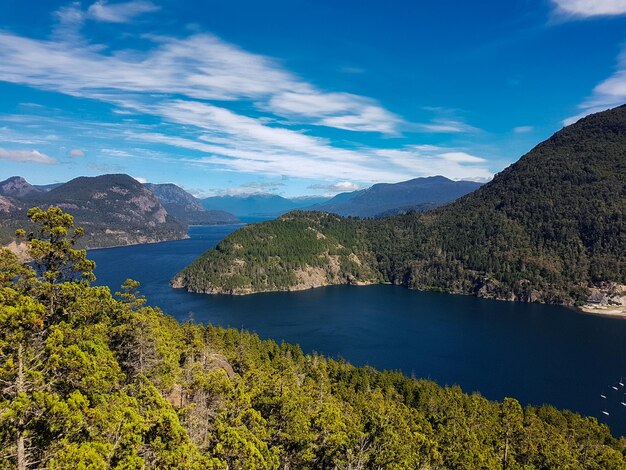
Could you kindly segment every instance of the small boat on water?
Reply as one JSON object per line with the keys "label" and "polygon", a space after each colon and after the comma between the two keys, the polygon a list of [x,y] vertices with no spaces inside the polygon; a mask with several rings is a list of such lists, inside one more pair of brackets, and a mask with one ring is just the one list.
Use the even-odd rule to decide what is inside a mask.
{"label": "small boat on water", "polygon": [[609,412],[608,412],[604,410],[603,409],[602,413],[608,416],[609,416]]}
{"label": "small boat on water", "polygon": [[615,389],[613,390],[617,390],[619,389],[615,386],[611,386],[611,388]]}
{"label": "small boat on water", "polygon": [[600,394],[600,397],[604,399],[606,399],[606,395],[602,394]]}

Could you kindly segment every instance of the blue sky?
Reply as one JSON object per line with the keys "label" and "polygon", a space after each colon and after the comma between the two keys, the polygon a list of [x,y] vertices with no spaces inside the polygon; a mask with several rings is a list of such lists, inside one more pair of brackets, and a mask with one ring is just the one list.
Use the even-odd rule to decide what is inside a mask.
{"label": "blue sky", "polygon": [[486,180],[563,126],[584,115],[626,102],[626,0],[525,0],[461,2],[290,0],[271,1],[209,0],[205,1],[155,0],[73,2],[5,0],[0,3],[0,179],[18,174],[37,184],[65,181],[77,176],[121,172],[152,182],[175,182],[197,195],[268,192],[291,196],[328,194],[365,187],[376,182],[394,182],[437,173],[455,179]]}

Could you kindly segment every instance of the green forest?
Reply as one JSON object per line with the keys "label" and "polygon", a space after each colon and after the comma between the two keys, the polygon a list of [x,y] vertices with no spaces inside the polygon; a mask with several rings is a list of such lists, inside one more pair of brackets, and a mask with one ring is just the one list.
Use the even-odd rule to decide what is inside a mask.
{"label": "green forest", "polygon": [[197,292],[246,293],[307,287],[302,273],[313,269],[324,276],[324,284],[387,282],[418,289],[470,294],[499,299],[566,304],[584,304],[591,287],[604,287],[611,283],[626,283],[626,105],[607,111],[589,116],[555,134],[477,190],[449,205],[426,213],[415,213],[378,219],[357,219],[312,212],[293,212],[273,221],[246,227],[232,234],[177,275],[173,284]]}
{"label": "green forest", "polygon": [[[92,285],[94,264],[75,244],[84,231],[74,227],[73,218],[57,208],[28,211],[36,230],[17,234],[28,246],[33,263],[23,265],[8,249],[0,252],[0,468],[27,469],[315,469],[626,469],[626,438],[614,438],[607,427],[590,418],[549,406],[523,408],[513,397],[497,403],[476,394],[466,394],[457,387],[442,387],[430,381],[408,378],[396,371],[383,372],[305,353],[296,345],[274,343],[247,332],[189,323],[180,324],[157,308],[147,306],[138,282],[128,279],[114,295],[108,288]],[[348,244],[348,233],[335,234]]]}

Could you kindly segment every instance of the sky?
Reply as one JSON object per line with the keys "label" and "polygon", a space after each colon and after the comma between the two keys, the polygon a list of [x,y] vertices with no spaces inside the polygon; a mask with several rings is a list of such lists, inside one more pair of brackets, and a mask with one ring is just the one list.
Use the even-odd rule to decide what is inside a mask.
{"label": "sky", "polygon": [[326,195],[363,188],[377,182],[396,182],[423,176],[439,175],[485,182],[556,131],[582,117],[626,102],[626,0],[485,0],[480,2],[391,0],[387,2],[368,0],[219,0],[45,1],[1,0],[0,5],[0,180],[18,174],[37,185],[108,173],[126,173],[143,182],[175,183],[198,196],[268,192],[285,196]]}

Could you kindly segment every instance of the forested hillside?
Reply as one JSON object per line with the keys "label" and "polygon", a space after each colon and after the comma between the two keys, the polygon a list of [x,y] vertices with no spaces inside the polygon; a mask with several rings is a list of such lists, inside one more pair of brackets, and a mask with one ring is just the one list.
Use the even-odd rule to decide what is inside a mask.
{"label": "forested hillside", "polygon": [[31,234],[19,233],[29,244],[33,265],[21,265],[7,249],[0,252],[0,468],[102,469],[326,469],[566,469],[609,470],[626,468],[626,439],[612,437],[607,427],[592,419],[548,406],[522,408],[513,397],[494,403],[477,394],[467,395],[457,387],[443,388],[430,381],[410,379],[396,372],[382,372],[303,353],[297,346],[264,341],[249,333],[188,323],[181,325],[158,309],[145,307],[136,282],[128,280],[113,297],[107,287],[91,287],[94,264],[85,258],[85,252],[73,249],[83,230],[73,230],[73,219],[57,209],[30,211],[30,217],[38,228]]}
{"label": "forested hillside", "polygon": [[[605,287],[611,283],[626,284],[626,107],[622,107],[589,116],[555,134],[476,191],[447,206],[425,213],[362,221],[314,214],[291,213],[274,222],[252,226],[234,233],[179,274],[173,282],[192,291],[241,293],[303,288],[302,273],[314,268],[323,279],[307,286],[363,281],[392,282],[414,288],[466,293],[503,299],[571,304],[584,302],[592,286]],[[335,250],[356,262],[349,266],[340,260],[340,270],[334,268],[332,258]]]}

